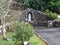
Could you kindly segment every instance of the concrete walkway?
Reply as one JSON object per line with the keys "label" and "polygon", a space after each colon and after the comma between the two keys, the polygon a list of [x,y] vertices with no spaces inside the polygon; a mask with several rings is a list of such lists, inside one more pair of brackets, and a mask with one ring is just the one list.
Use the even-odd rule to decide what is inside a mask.
{"label": "concrete walkway", "polygon": [[50,45],[60,45],[60,28],[50,28],[48,29],[37,29],[35,30],[37,34],[43,37],[49,44]]}

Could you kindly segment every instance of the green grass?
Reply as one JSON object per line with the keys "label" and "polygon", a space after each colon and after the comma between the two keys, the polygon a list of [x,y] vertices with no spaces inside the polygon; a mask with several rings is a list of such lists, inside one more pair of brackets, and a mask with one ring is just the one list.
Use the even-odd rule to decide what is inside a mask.
{"label": "green grass", "polygon": [[30,41],[30,45],[48,45],[46,43],[35,35],[32,37],[31,38],[29,41]]}
{"label": "green grass", "polygon": [[[31,37],[29,41],[30,45],[44,45],[48,45],[44,43],[46,42],[43,41],[35,35],[32,36],[34,37]],[[2,40],[2,36],[0,34],[0,45],[15,45],[15,42],[11,40],[10,41]],[[11,32],[7,33],[6,32],[7,37],[11,38],[12,34]]]}

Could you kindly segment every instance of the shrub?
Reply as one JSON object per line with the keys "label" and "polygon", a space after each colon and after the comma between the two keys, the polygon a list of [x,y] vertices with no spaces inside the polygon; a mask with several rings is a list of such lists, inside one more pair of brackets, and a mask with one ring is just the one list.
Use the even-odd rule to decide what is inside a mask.
{"label": "shrub", "polygon": [[47,19],[52,20],[56,19],[57,18],[57,14],[52,12],[48,10],[47,11],[46,9],[45,14],[47,18]]}
{"label": "shrub", "polygon": [[33,28],[29,23],[25,22],[14,22],[11,27],[14,31],[13,39],[17,42],[18,41],[23,41],[21,42],[25,41],[27,41],[31,38],[29,37],[32,37],[33,33]]}

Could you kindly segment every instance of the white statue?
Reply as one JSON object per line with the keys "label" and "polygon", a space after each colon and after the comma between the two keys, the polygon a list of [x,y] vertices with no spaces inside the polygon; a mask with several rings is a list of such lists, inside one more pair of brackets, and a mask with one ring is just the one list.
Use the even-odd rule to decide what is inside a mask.
{"label": "white statue", "polygon": [[28,17],[28,21],[31,22],[31,14],[29,12]]}

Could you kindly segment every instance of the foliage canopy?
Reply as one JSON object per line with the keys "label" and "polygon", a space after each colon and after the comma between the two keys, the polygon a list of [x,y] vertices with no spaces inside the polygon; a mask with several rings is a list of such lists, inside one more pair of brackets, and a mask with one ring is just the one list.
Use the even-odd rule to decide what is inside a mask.
{"label": "foliage canopy", "polygon": [[45,10],[45,16],[48,18],[46,19],[53,20],[57,18],[57,14],[52,12],[53,11]]}
{"label": "foliage canopy", "polygon": [[60,12],[60,0],[17,0],[17,2],[22,2],[25,6],[39,10],[43,11],[47,9],[57,12]]}
{"label": "foliage canopy", "polygon": [[33,27],[29,24],[26,22],[14,22],[12,26],[11,27],[14,31],[14,33],[13,38],[17,41],[23,41],[21,42],[25,41],[27,41],[31,38],[29,37],[32,37],[33,33]]}

